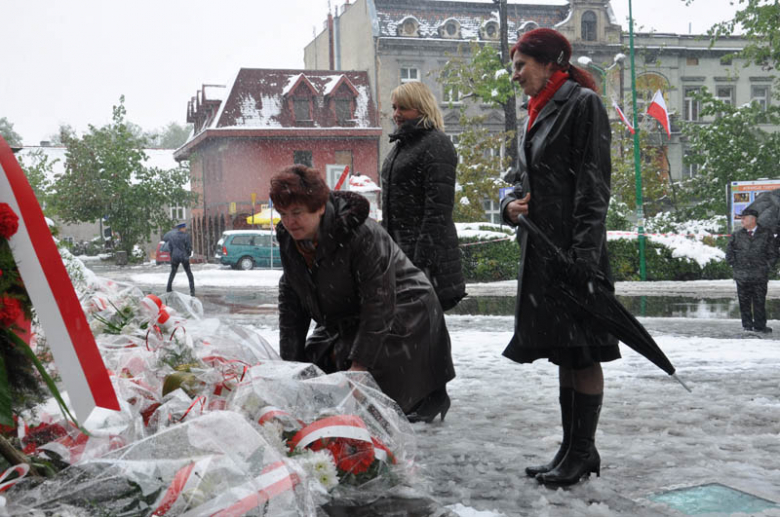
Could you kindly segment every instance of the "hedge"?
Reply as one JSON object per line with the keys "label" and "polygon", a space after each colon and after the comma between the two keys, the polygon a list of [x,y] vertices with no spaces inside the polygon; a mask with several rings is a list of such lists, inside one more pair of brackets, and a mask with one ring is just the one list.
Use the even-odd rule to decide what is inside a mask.
{"label": "hedge", "polygon": [[[460,239],[463,270],[467,282],[486,282],[515,279],[520,255],[519,247],[515,239],[476,243],[481,242],[479,238]],[[673,250],[661,244],[646,239],[645,255],[646,259],[646,279],[652,281],[673,281],[727,279],[732,278],[732,272],[725,260],[711,261],[702,267],[695,261],[689,258],[672,256]],[[613,276],[616,281],[636,281],[640,279],[639,264],[638,241],[626,239],[609,240],[607,246],[610,257]],[[724,241],[715,243],[721,247],[725,245]]]}

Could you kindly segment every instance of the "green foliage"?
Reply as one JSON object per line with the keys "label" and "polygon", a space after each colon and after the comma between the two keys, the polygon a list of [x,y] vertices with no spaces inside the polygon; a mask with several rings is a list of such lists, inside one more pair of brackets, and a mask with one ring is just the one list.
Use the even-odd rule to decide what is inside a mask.
{"label": "green foliage", "polygon": [[686,163],[699,165],[699,174],[683,185],[682,191],[695,202],[687,210],[688,217],[699,218],[711,213],[726,214],[727,210],[726,186],[732,181],[749,181],[775,174],[780,160],[780,133],[763,130],[762,124],[780,125],[780,107],[770,107],[764,112],[757,103],[736,107],[715,98],[707,89],[703,88],[697,96],[701,102],[700,115],[714,118],[710,124],[683,123],[683,133],[688,137],[690,153],[686,158]]}
{"label": "green foliage", "polygon": [[67,148],[65,173],[58,178],[55,186],[58,194],[55,201],[57,213],[65,222],[90,222],[105,217],[107,223],[119,237],[116,247],[131,254],[134,245],[170,227],[173,223],[166,208],[171,205],[187,206],[194,201],[194,195],[183,188],[188,180],[189,172],[183,168],[168,170],[146,167],[144,163],[147,157],[143,150],[148,142],[125,119],[124,96],[118,105],[113,108],[113,122],[101,128],[90,126],[88,133],[80,138],[71,134],[63,134]]}
{"label": "green foliage", "polygon": [[[672,201],[670,197],[671,185],[666,167],[668,163],[662,147],[652,143],[658,139],[658,135],[651,132],[642,130],[640,134],[640,150],[643,202],[644,213],[651,216],[668,207]],[[613,198],[627,206],[633,213],[636,209],[636,180],[635,163],[633,147],[633,135],[627,132],[622,122],[617,121],[612,123],[613,144],[612,149],[612,170],[611,189]]]}
{"label": "green foliage", "polygon": [[517,277],[517,271],[520,255],[519,247],[515,239],[499,240],[472,245],[467,244],[482,241],[480,237],[460,239],[463,271],[467,282],[486,282],[513,279]]}
{"label": "green foliage", "polygon": [[37,149],[25,155],[18,157],[18,161],[26,176],[41,207],[46,210],[53,195],[53,167],[60,160],[56,159],[52,160],[42,149]]}
{"label": "green foliage", "polygon": [[13,128],[13,124],[5,117],[0,117],[0,134],[6,141],[9,145],[14,146],[22,146],[22,138],[19,134],[15,132]]}
{"label": "green foliage", "polygon": [[468,107],[474,103],[494,107],[502,107],[508,103],[514,104],[514,90],[511,78],[501,61],[498,51],[490,45],[481,45],[473,41],[469,45],[468,56],[459,46],[458,55],[450,59],[440,72],[438,81],[460,93],[461,102],[459,124],[461,129],[457,147],[460,160],[457,169],[457,181],[463,192],[458,194],[453,215],[454,220],[467,222],[485,220],[483,202],[488,199],[497,200],[499,187],[507,186],[499,176],[509,166],[510,158],[502,151],[513,145],[515,130],[492,133],[484,127],[486,116],[471,116],[467,114]]}
{"label": "green foliage", "polygon": [[631,211],[627,205],[613,197],[610,202],[608,209],[606,220],[606,227],[608,231],[630,231],[634,229],[634,224],[628,219]]}
{"label": "green foliage", "polygon": [[156,131],[150,132],[146,134],[150,146],[158,148],[171,149],[176,149],[182,146],[187,140],[192,131],[192,124],[180,125],[175,122],[171,122],[166,126]]}
{"label": "green foliage", "polygon": [[[708,262],[703,268],[695,260],[685,257],[672,257],[673,250],[659,243],[647,240],[645,242],[646,275],[648,281],[679,281],[708,279],[724,279],[731,278],[731,268],[726,264],[725,260]],[[634,239],[616,239],[608,241],[607,245],[614,281],[640,281],[638,241]]]}

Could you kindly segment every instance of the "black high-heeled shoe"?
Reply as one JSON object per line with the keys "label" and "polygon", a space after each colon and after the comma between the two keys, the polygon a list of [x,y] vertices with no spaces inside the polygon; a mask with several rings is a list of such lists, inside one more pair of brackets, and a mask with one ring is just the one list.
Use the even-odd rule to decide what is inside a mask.
{"label": "black high-heeled shoe", "polygon": [[407,415],[407,419],[412,423],[422,422],[431,423],[441,413],[441,421],[443,421],[450,407],[451,402],[446,390],[445,386],[429,394],[422,402]]}

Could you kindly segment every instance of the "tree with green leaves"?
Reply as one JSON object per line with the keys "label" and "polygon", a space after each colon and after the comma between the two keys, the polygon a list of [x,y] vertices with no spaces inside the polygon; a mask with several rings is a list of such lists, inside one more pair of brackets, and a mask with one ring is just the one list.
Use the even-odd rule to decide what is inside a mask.
{"label": "tree with green leaves", "polygon": [[147,133],[147,137],[151,146],[166,149],[176,149],[182,146],[188,140],[193,128],[192,124],[180,125],[175,122],[170,122],[167,126],[156,131]]}
{"label": "tree with green leaves", "polygon": [[22,138],[19,134],[15,132],[13,128],[13,124],[5,117],[0,117],[0,134],[6,141],[9,145],[14,146],[22,146]]}
{"label": "tree with green leaves", "polygon": [[[472,41],[467,54],[461,47],[457,56],[452,56],[440,72],[438,80],[459,94],[456,98],[461,101],[459,124],[461,131],[458,135],[458,152],[460,160],[457,169],[457,180],[461,190],[456,196],[454,215],[455,221],[472,221],[485,219],[483,203],[486,199],[498,200],[498,188],[506,185],[501,179],[501,175],[511,163],[511,157],[503,151],[510,145],[517,132],[500,131],[492,133],[484,127],[485,115],[468,115],[468,107],[477,104],[498,108],[509,102],[514,103],[514,89],[510,76],[502,62],[497,49],[493,46]],[[450,96],[450,102],[456,99]]]}
{"label": "tree with green leaves", "polygon": [[118,237],[116,247],[130,254],[134,245],[144,241],[149,242],[152,234],[171,227],[173,222],[167,209],[170,205],[187,206],[194,202],[194,195],[183,188],[189,182],[189,172],[183,168],[164,170],[145,166],[147,156],[143,150],[147,142],[125,119],[124,95],[113,109],[113,121],[100,129],[90,125],[89,130],[83,137],[65,134],[66,155],[65,172],[57,180],[55,186],[57,194],[55,201],[57,214],[66,222],[92,222],[103,218]]}
{"label": "tree with green leaves", "polygon": [[[683,188],[694,201],[687,212],[695,216],[727,212],[726,185],[731,181],[747,181],[775,175],[780,158],[780,134],[770,126],[780,126],[780,105],[771,103],[765,107],[756,103],[736,107],[718,100],[705,88],[696,96],[701,105],[700,116],[712,118],[710,124],[683,123],[683,132],[688,138],[690,151],[684,163],[699,165],[699,173]],[[747,42],[741,51],[733,53],[730,57],[743,59],[745,66],[756,65],[769,72],[780,68],[780,2],[763,0],[738,0],[738,9],[733,18],[714,25],[708,32],[713,43],[719,38],[733,34],[738,27]],[[780,77],[775,73],[775,98],[780,99]],[[685,0],[688,5],[695,0]]]}
{"label": "tree with green leaves", "polygon": [[41,207],[45,210],[48,215],[53,215],[49,212],[50,204],[50,199],[53,194],[54,178],[53,168],[59,160],[50,158],[42,149],[36,149],[24,155],[18,156],[18,161],[26,176]]}
{"label": "tree with green leaves", "polygon": [[687,163],[697,165],[700,172],[684,185],[683,191],[694,201],[687,211],[691,216],[702,217],[712,213],[726,214],[728,209],[725,187],[732,181],[747,181],[775,175],[780,161],[780,133],[766,129],[770,125],[780,125],[780,109],[764,109],[756,103],[735,107],[716,98],[704,87],[697,97],[701,103],[700,115],[713,118],[712,122],[706,125],[689,123],[683,125],[683,132],[688,138],[690,153],[686,158]]}

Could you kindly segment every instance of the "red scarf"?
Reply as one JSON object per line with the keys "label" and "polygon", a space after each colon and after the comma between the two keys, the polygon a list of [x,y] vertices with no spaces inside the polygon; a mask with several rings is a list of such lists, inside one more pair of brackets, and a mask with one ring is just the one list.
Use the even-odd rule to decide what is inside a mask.
{"label": "red scarf", "polygon": [[528,105],[528,112],[529,114],[527,128],[529,131],[532,126],[539,113],[557,91],[569,77],[569,73],[559,70],[554,72],[541,92],[529,100]]}

